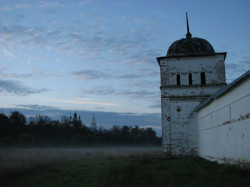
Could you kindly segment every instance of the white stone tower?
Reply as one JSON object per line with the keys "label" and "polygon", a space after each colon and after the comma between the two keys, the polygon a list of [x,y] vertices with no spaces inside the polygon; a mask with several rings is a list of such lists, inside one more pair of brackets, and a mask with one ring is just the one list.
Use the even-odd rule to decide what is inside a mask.
{"label": "white stone tower", "polygon": [[163,151],[166,156],[196,155],[198,143],[197,134],[197,127],[193,111],[196,106],[200,104],[200,102],[204,100],[226,85],[224,60],[225,62],[226,52],[220,53],[216,53],[210,43],[204,39],[195,37],[193,38],[189,31],[189,27],[187,14],[186,13],[187,31],[186,38],[183,38],[174,42],[169,48],[166,56],[156,58],[160,66],[161,82],[161,99],[162,121],[162,137]]}

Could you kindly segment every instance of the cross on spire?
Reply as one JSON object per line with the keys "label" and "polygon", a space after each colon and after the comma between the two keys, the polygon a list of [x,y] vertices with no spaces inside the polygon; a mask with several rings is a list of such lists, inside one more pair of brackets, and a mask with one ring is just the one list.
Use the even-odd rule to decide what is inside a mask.
{"label": "cross on spire", "polygon": [[188,16],[187,11],[186,14],[186,20],[187,28],[187,32],[186,37],[187,39],[192,37],[192,35],[189,30]]}

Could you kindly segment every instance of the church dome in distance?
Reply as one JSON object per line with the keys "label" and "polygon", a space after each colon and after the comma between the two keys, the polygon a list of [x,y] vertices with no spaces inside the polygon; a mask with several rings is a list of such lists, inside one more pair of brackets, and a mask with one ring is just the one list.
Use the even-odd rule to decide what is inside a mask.
{"label": "church dome in distance", "polygon": [[193,38],[189,31],[189,27],[187,14],[186,13],[187,27],[187,31],[186,38],[183,38],[172,43],[167,52],[167,56],[179,56],[198,55],[207,55],[214,54],[215,52],[212,46],[207,40],[200,38],[195,37]]}

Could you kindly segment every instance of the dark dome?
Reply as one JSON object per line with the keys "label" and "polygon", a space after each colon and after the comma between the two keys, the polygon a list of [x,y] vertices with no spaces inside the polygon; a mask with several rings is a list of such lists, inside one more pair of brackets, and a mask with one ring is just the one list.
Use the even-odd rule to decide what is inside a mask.
{"label": "dark dome", "polygon": [[183,38],[174,42],[169,48],[167,54],[167,56],[178,56],[195,55],[201,55],[214,54],[215,52],[212,46],[207,40],[200,38],[195,37],[193,38],[189,37],[191,38]]}

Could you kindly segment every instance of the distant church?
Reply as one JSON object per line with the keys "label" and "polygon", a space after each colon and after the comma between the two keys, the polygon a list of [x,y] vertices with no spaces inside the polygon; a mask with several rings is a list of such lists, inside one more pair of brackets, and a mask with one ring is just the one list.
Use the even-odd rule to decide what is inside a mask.
{"label": "distant church", "polygon": [[91,123],[91,127],[90,125],[91,129],[96,130],[97,128],[96,120],[94,112],[93,114]]}
{"label": "distant church", "polygon": [[[209,145],[212,140],[210,138],[218,138],[215,130],[212,133],[211,129],[219,128],[225,121],[232,121],[231,116],[224,121],[222,120],[221,124],[217,124],[216,119],[216,113],[223,107],[223,103],[220,107],[215,104],[215,108],[209,108],[212,103],[217,101],[215,95],[223,90],[228,94],[228,90],[237,87],[239,82],[235,83],[230,89],[226,86],[225,69],[225,64],[226,52],[216,53],[211,44],[206,40],[201,38],[193,37],[189,30],[188,18],[186,14],[187,30],[186,37],[172,43],[167,52],[166,56],[156,58],[160,66],[161,84],[161,99],[162,121],[162,137],[163,151],[166,156],[197,155],[205,157],[219,157],[218,152],[214,153],[210,153],[206,150],[213,149],[213,144]],[[249,70],[246,76],[245,74],[239,83],[245,84],[245,80],[248,80],[245,89],[247,96],[243,98],[250,107],[250,102],[249,91],[250,93]],[[250,140],[250,123],[246,126],[248,134],[243,135]],[[248,107],[241,115],[245,116],[244,119],[249,120],[247,115],[250,111]],[[206,116],[201,116],[201,110],[207,110]],[[207,117],[211,118],[209,122],[199,120]],[[249,154],[248,161],[250,161],[250,147],[248,146],[247,150]],[[226,112],[229,114],[231,105],[227,103],[226,107],[230,105]],[[206,145],[212,146],[207,148]],[[231,122],[227,124],[233,125]],[[205,149],[205,153],[201,152]],[[223,113],[220,115],[227,115]],[[217,116],[218,120],[220,116]],[[206,102],[210,100],[211,102]]]}

